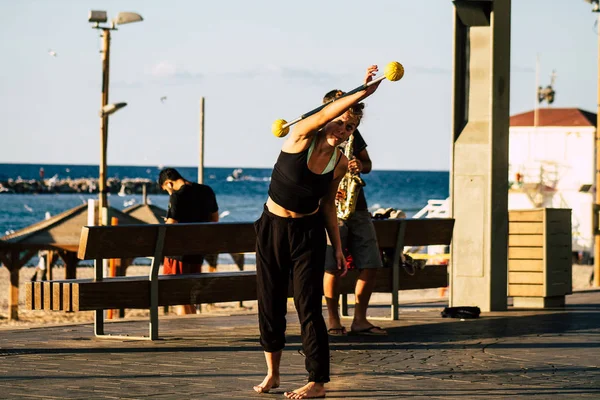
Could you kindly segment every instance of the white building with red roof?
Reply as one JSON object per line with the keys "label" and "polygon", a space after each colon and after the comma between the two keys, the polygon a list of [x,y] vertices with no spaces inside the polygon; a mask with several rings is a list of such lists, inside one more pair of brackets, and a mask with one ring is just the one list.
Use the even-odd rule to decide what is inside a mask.
{"label": "white building with red roof", "polygon": [[536,125],[534,111],[514,115],[510,117],[509,149],[509,162],[510,166],[509,179],[509,209],[523,209],[543,207],[572,209],[573,251],[588,253],[593,252],[592,207],[594,200],[595,178],[595,148],[596,114],[577,108],[539,108]]}

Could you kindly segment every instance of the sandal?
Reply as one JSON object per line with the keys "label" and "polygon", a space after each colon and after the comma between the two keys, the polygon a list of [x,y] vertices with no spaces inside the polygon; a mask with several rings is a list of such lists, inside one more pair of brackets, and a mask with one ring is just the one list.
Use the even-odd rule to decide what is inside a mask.
{"label": "sandal", "polygon": [[384,329],[380,327],[376,326],[371,326],[369,327],[364,329],[356,330],[351,330],[352,335],[376,336],[387,336],[388,332]]}
{"label": "sandal", "polygon": [[343,327],[337,328],[329,328],[327,332],[330,336],[345,336],[348,334],[346,328],[342,326]]}

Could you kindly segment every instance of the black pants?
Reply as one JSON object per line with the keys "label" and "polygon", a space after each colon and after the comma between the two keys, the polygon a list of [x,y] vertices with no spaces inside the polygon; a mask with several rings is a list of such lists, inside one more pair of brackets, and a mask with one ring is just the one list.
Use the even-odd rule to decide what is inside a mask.
{"label": "black pants", "polygon": [[259,311],[260,342],[265,352],[277,352],[285,347],[286,315],[289,279],[292,278],[295,305],[297,310],[301,326],[302,345],[305,356],[305,366],[309,374],[309,381],[322,383],[329,382],[329,347],[327,331],[322,312],[323,283],[326,240],[324,223],[320,213],[302,218],[282,218],[271,213],[265,208],[263,215],[255,224],[257,235],[256,256],[258,305]]}

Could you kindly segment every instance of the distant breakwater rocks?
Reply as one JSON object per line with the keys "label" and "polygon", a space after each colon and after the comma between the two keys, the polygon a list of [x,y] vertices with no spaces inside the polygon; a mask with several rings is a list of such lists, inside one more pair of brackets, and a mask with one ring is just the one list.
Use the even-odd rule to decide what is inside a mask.
{"label": "distant breakwater rocks", "polygon": [[[54,178],[42,180],[26,180],[18,178],[0,181],[0,194],[32,194],[55,193],[98,193],[98,178],[58,179]],[[123,195],[142,194],[145,186],[147,194],[157,194],[164,193],[156,182],[149,179],[141,178],[126,178],[122,179],[114,178],[108,178],[106,184],[106,188],[109,193]]]}

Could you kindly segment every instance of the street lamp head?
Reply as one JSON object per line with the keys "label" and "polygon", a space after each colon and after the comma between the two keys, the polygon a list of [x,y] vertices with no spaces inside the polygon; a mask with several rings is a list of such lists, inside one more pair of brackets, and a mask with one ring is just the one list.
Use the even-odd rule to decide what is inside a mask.
{"label": "street lamp head", "polygon": [[110,115],[122,108],[128,105],[127,104],[126,102],[121,102],[119,103],[114,103],[108,104],[101,108],[100,115],[102,117]]}
{"label": "street lamp head", "polygon": [[590,4],[592,4],[592,12],[600,12],[600,0],[583,0]]}
{"label": "street lamp head", "polygon": [[89,22],[98,24],[99,23],[103,23],[107,22],[107,13],[106,11],[96,10],[91,10],[89,14],[89,18],[88,20]]}
{"label": "street lamp head", "polygon": [[143,20],[142,16],[136,13],[132,12],[119,12],[117,16],[113,21],[116,25],[120,25],[137,22],[143,21]]}
{"label": "street lamp head", "polygon": [[115,25],[121,25],[130,23],[143,21],[142,16],[136,13],[132,12],[119,12],[116,17],[117,18],[112,19],[110,25],[106,26],[100,26],[99,23],[106,23],[108,20],[106,11],[96,10],[90,11],[88,21],[94,24],[92,28],[107,30],[116,30]]}

